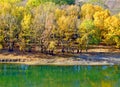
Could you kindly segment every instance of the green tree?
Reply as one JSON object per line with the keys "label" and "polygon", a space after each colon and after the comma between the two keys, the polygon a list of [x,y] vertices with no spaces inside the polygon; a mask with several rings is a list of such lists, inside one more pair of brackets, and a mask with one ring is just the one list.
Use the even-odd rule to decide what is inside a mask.
{"label": "green tree", "polygon": [[28,0],[27,5],[27,7],[31,8],[39,6],[41,4],[43,4],[47,2],[50,2],[61,5],[68,4],[74,4],[74,0]]}
{"label": "green tree", "polygon": [[[91,20],[85,20],[80,24],[79,28],[78,33],[79,31],[79,36],[80,36],[77,41],[78,41],[79,45],[79,47],[80,47],[84,48],[85,45],[86,52],[88,48],[89,43],[90,44],[98,44],[100,41],[99,34],[97,28],[95,26],[93,21]],[[82,46],[83,46],[83,47],[82,47]]]}

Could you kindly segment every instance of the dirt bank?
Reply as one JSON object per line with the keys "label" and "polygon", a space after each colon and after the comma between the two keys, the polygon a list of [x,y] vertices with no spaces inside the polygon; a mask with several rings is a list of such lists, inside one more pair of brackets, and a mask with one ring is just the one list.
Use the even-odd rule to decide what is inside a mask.
{"label": "dirt bank", "polygon": [[64,55],[60,53],[53,56],[52,55],[44,54],[37,52],[37,53],[35,52],[29,53],[25,52],[27,53],[15,52],[10,52],[4,51],[0,52],[0,63],[16,63],[32,65],[109,65],[120,64],[120,50],[118,49],[113,49],[109,48],[109,49],[105,47],[106,48],[101,47],[103,48],[96,49],[92,49],[88,50],[88,52],[83,51],[82,53],[78,54],[74,54],[68,53],[64,54]]}

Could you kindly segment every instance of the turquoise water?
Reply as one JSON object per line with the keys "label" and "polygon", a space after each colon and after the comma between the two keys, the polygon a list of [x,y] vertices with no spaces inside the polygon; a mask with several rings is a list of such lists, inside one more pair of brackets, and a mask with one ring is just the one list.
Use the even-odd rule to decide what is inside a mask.
{"label": "turquoise water", "polygon": [[6,64],[0,64],[0,87],[120,87],[120,66],[32,66],[24,65]]}

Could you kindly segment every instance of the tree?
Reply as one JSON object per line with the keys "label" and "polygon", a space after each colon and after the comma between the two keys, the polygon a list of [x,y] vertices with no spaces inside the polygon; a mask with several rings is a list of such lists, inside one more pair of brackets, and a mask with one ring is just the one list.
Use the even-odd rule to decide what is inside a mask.
{"label": "tree", "polygon": [[103,10],[102,7],[101,7],[97,5],[88,4],[84,4],[81,8],[81,15],[83,20],[86,19],[93,19],[93,14],[94,16],[95,12],[98,12]]}
{"label": "tree", "polygon": [[[85,46],[86,52],[88,48],[89,43],[90,44],[98,44],[100,42],[98,30],[96,28],[93,21],[91,20],[85,20],[80,24],[79,28],[78,33],[79,31],[79,36],[80,36],[77,40],[78,44],[79,42],[79,47],[80,47]],[[85,47],[83,47],[83,48],[84,48]]]}
{"label": "tree", "polygon": [[[56,48],[61,49],[64,54],[65,51],[70,52],[74,52],[77,48],[78,52],[80,49],[88,48],[89,44],[99,44],[101,40],[102,41],[107,44],[110,45],[116,45],[117,48],[120,48],[120,31],[119,33],[120,25],[120,14],[112,16],[110,14],[109,10],[105,10],[101,7],[97,5],[90,4],[92,2],[98,2],[98,0],[90,0],[89,4],[85,4],[80,8],[79,6],[73,5],[72,6],[74,0],[27,0],[27,2],[23,3],[23,0],[1,0],[0,3],[0,8],[1,6],[0,13],[0,49],[4,48],[8,48],[9,51],[13,51],[15,48],[19,48],[19,50],[24,51],[31,51],[34,47],[39,49],[40,51],[45,53],[49,51],[50,49],[52,55],[54,51]],[[66,5],[66,4],[70,4],[71,5]]]}
{"label": "tree", "polygon": [[4,31],[0,30],[0,51],[3,47],[3,43],[4,37],[3,32]]}
{"label": "tree", "polygon": [[19,43],[20,47],[20,50],[25,51],[25,50],[30,51],[31,51],[31,47],[33,32],[31,28],[30,29],[31,19],[32,19],[31,14],[25,14],[23,20],[21,22],[21,31],[19,35],[20,39],[20,45]]}
{"label": "tree", "polygon": [[70,46],[73,41],[73,38],[77,31],[77,25],[76,27],[77,21],[77,20],[79,13],[79,9],[80,11],[79,7],[71,5],[71,6],[66,7],[66,9],[57,9],[56,11],[56,15],[55,13],[57,22],[56,21],[57,28],[53,31],[55,32],[53,32],[55,36],[56,34],[56,39],[60,42],[62,46],[62,50],[66,48],[65,47],[68,49],[72,48],[72,46]]}
{"label": "tree", "polygon": [[15,41],[16,41],[18,33],[18,23],[17,25],[18,21],[17,18],[14,14],[15,10],[16,7],[17,9],[16,3],[21,0],[13,1],[15,0],[11,1],[1,1],[0,6],[1,4],[3,8],[1,10],[1,20],[3,20],[2,23],[3,24],[2,27],[3,33],[2,31],[3,35],[2,38],[3,36],[4,40],[3,42],[8,44],[9,51],[13,51]]}
{"label": "tree", "polygon": [[69,5],[74,4],[74,0],[28,0],[27,5],[28,8],[31,8],[39,6],[41,4],[43,4],[47,2],[50,2],[61,5],[67,4],[71,4]]}
{"label": "tree", "polygon": [[104,27],[104,20],[110,16],[110,12],[107,10],[102,10],[104,11],[99,11],[95,13],[93,17],[94,17],[94,23],[97,28],[100,29],[101,35],[101,39],[104,39],[106,34],[106,31]]}
{"label": "tree", "polygon": [[31,8],[36,7],[40,5],[42,0],[28,0],[26,4],[27,8],[33,9]]}
{"label": "tree", "polygon": [[37,46],[39,46],[41,50],[41,52],[45,52],[48,47],[49,43],[50,40],[51,42],[50,38],[51,32],[54,27],[54,23],[55,21],[54,16],[54,12],[56,8],[55,4],[53,3],[45,3],[47,4],[42,4],[39,6],[35,8],[34,7],[33,13],[33,17],[32,26],[31,24],[33,31],[34,29],[35,35],[35,37],[34,37],[36,41],[35,41]]}
{"label": "tree", "polygon": [[112,44],[110,45],[115,44],[116,44],[116,47],[119,48],[120,48],[120,19],[115,16],[112,16],[108,17],[106,20],[105,18],[104,24],[106,31],[105,39],[104,40],[106,44]]}
{"label": "tree", "polygon": [[56,48],[56,42],[54,41],[50,41],[48,48],[49,50],[49,54],[53,55],[55,53],[53,53]]}

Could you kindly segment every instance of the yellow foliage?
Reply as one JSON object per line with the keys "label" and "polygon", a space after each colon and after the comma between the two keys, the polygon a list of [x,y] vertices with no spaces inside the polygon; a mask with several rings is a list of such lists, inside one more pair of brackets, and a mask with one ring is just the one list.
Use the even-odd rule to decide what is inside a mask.
{"label": "yellow foliage", "polygon": [[116,48],[120,48],[120,38],[119,37],[115,37],[114,40],[116,43]]}
{"label": "yellow foliage", "polygon": [[2,44],[0,44],[0,51],[3,47]]}
{"label": "yellow foliage", "polygon": [[12,15],[16,17],[21,17],[24,12],[25,12],[25,8],[21,6],[17,7],[14,7],[12,10]]}
{"label": "yellow foliage", "polygon": [[[75,29],[76,25],[76,23],[77,17],[72,15],[68,16],[64,16],[64,15],[60,17],[57,22],[58,26],[58,31],[61,37],[62,35],[62,38],[65,34],[65,36],[64,40],[68,40],[72,35],[75,31],[76,27]],[[55,31],[54,30],[54,32],[55,32]]]}
{"label": "yellow foliage", "polygon": [[56,42],[55,41],[51,41],[49,45],[48,49],[53,50],[56,48]]}
{"label": "yellow foliage", "polygon": [[57,22],[58,25],[61,32],[62,30],[64,32],[69,30],[67,29],[71,30],[69,29],[74,29],[75,25],[75,22],[77,18],[72,16],[63,16],[59,18]]}
{"label": "yellow foliage", "polygon": [[26,40],[22,39],[20,44],[19,45],[19,49],[20,51],[24,51],[26,46],[25,41]]}
{"label": "yellow foliage", "polygon": [[81,12],[83,19],[89,18],[90,19],[91,19],[93,14],[94,14],[94,6],[91,4],[84,4],[81,8]]}
{"label": "yellow foliage", "polygon": [[63,33],[68,25],[68,18],[67,18],[64,16],[63,16],[59,18],[57,22],[57,23],[59,27],[60,31],[63,31]]}
{"label": "yellow foliage", "polygon": [[0,42],[2,42],[4,38],[2,34],[0,37]]}
{"label": "yellow foliage", "polygon": [[99,11],[103,11],[103,8],[97,5],[94,5],[95,12]]}
{"label": "yellow foliage", "polygon": [[31,22],[31,15],[30,14],[26,14],[23,19],[21,24],[23,29],[29,29]]}
{"label": "yellow foliage", "polygon": [[10,12],[11,8],[12,7],[10,3],[4,2],[0,2],[0,5],[1,9],[0,9],[2,12],[2,13],[6,14],[6,12]]}
{"label": "yellow foliage", "polygon": [[103,29],[104,27],[104,20],[110,16],[110,14],[108,10],[103,10],[105,11],[99,11],[95,13],[93,17],[94,17],[94,21],[95,27],[96,25],[99,29]]}
{"label": "yellow foliage", "polygon": [[120,25],[120,20],[115,16],[111,16],[107,18],[106,18],[104,22],[105,29],[106,28],[107,28],[112,31],[116,29],[118,29],[118,28]]}
{"label": "yellow foliage", "polygon": [[101,87],[112,87],[111,82],[103,81],[101,83]]}
{"label": "yellow foliage", "polygon": [[95,12],[102,11],[103,9],[103,8],[97,5],[88,4],[84,4],[81,8],[81,14],[84,20],[85,19],[92,19]]}
{"label": "yellow foliage", "polygon": [[57,18],[58,20],[61,16],[65,16],[66,14],[65,10],[62,10],[57,8],[55,11],[56,20]]}
{"label": "yellow foliage", "polygon": [[[107,18],[106,18],[104,22],[104,26],[107,32],[106,33],[104,36],[105,37],[105,41],[107,44],[114,44],[115,43],[117,48],[120,48],[120,19],[115,16],[111,16]],[[110,42],[111,42],[112,43],[110,43]]]}
{"label": "yellow foliage", "polygon": [[69,15],[78,16],[79,14],[79,10],[80,10],[78,6],[74,5],[70,5],[72,6],[68,6],[66,9],[66,10]]}

